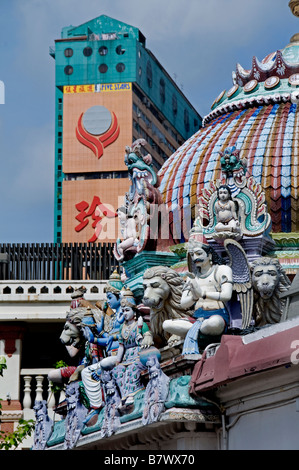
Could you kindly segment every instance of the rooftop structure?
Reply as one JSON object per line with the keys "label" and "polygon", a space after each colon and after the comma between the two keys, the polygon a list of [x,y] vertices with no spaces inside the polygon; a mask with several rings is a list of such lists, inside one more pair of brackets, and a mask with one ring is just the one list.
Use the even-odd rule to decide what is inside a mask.
{"label": "rooftop structure", "polygon": [[124,149],[129,139],[133,141],[141,138],[146,140],[145,152],[151,152],[156,172],[174,151],[201,126],[201,117],[154,55],[146,46],[146,39],[138,28],[102,15],[77,27],[71,26],[62,29],[61,38],[55,40],[55,49],[50,48],[50,54],[55,60],[56,109],[55,182],[55,242],[85,242],[106,241],[116,239],[117,235],[110,234],[104,237],[98,222],[104,211],[96,208],[109,204],[110,217],[115,219],[115,212],[128,188],[127,181],[127,168],[123,161]]}
{"label": "rooftop structure", "polygon": [[[275,188],[265,187],[251,160],[251,148],[256,149],[252,133],[260,125],[247,129],[250,146],[243,149],[244,140],[234,140],[238,125],[229,119],[237,116],[237,111],[230,115],[219,106],[219,117],[206,117],[204,127],[184,144],[162,167],[160,183],[155,172],[152,155],[143,153],[141,142],[126,146],[124,160],[128,170],[130,186],[119,215],[124,228],[123,236],[114,243],[113,253],[121,268],[96,286],[94,280],[74,287],[61,282],[60,307],[65,307],[66,293],[72,292],[66,317],[58,306],[58,294],[53,289],[57,281],[49,283],[44,305],[52,299],[56,317],[64,322],[59,339],[72,354],[72,365],[46,370],[50,382],[63,384],[64,396],[54,403],[53,394],[41,387],[43,372],[36,368],[36,390],[34,410],[36,421],[33,449],[60,450],[64,449],[105,450],[110,454],[116,450],[143,451],[139,455],[142,462],[146,462],[149,454],[164,456],[163,452],[175,451],[176,464],[183,456],[196,460],[196,450],[298,450],[298,324],[299,275],[294,254],[292,268],[285,262],[292,253],[277,249],[276,240],[285,248],[286,233],[271,231],[278,224],[270,202],[275,190],[283,198],[281,180],[277,178]],[[8,370],[15,373],[21,341],[19,318],[26,319],[26,293],[37,318],[43,299],[39,283],[35,284],[36,298],[26,282],[18,300],[21,306],[13,332],[3,328],[1,341],[10,364]],[[196,173],[199,194],[194,183],[194,208],[189,226],[184,215],[188,213],[190,183],[188,162]],[[28,413],[33,393],[30,387],[32,371],[25,367],[21,372],[25,381],[23,407]],[[277,114],[272,133],[283,123],[284,107],[292,97],[280,103],[282,114]],[[4,402],[5,418],[9,419],[10,403]],[[198,168],[190,162],[196,155],[200,162]],[[8,320],[7,305],[3,305],[3,319]],[[21,416],[21,405],[16,399],[15,410]],[[36,345],[42,344],[44,337],[37,334]],[[220,122],[227,118],[226,134]],[[177,203],[185,212],[174,211]],[[247,104],[243,104],[243,115],[248,112]],[[299,0],[291,0],[290,4],[299,6]],[[14,282],[7,282],[7,287],[14,289]],[[296,236],[292,232],[293,242],[297,249]],[[2,297],[7,302],[13,302],[12,297]],[[173,230],[177,222],[182,230]],[[170,229],[166,238],[164,229]]]}
{"label": "rooftop structure", "polygon": [[298,125],[299,47],[298,36],[294,35],[289,44],[281,49],[270,53],[260,62],[255,56],[252,61],[252,68],[248,71],[238,64],[234,73],[232,87],[228,90],[223,90],[216,98],[211,106],[211,111],[203,120],[203,127],[181,146],[165,163],[159,173],[161,180],[160,189],[164,201],[170,209],[190,208],[194,219],[195,206],[204,188],[208,186],[210,181],[221,175],[220,153],[228,146],[234,146],[240,150],[240,158],[246,158],[248,171],[264,189],[266,201],[272,221],[271,233],[277,244],[277,254],[290,274],[295,274],[299,266],[299,260],[295,248],[298,244],[299,217],[298,206],[298,162],[299,154]]}

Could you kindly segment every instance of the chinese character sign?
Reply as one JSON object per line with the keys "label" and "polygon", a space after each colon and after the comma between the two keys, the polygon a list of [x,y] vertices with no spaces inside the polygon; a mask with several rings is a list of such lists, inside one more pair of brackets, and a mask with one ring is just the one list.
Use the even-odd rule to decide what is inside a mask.
{"label": "chinese character sign", "polygon": [[[87,242],[94,242],[100,239],[108,238],[113,238],[115,231],[115,225],[114,220],[117,214],[108,204],[103,204],[98,196],[94,196],[91,204],[90,205],[84,200],[80,202],[75,205],[76,208],[80,213],[75,217],[79,224],[75,226],[75,231],[79,232],[85,229],[85,228],[89,223],[91,218],[92,222],[92,228],[94,229],[94,233],[92,237]],[[109,218],[110,220],[113,223],[109,223]]]}

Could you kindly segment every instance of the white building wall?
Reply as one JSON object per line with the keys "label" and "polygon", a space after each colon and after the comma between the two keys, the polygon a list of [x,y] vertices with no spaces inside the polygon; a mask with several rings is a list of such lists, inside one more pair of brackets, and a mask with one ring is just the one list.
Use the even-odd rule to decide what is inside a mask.
{"label": "white building wall", "polygon": [[280,367],[231,382],[217,391],[218,399],[225,410],[226,431],[225,448],[229,450],[299,450],[299,368],[297,364],[289,367]]}
{"label": "white building wall", "polygon": [[228,445],[229,450],[299,450],[299,413],[296,409],[296,402],[295,400],[287,404],[283,404],[278,407],[270,407],[266,410],[257,410],[253,412],[242,415],[233,427],[229,430]]}
{"label": "white building wall", "polygon": [[5,354],[4,349],[5,345],[4,340],[0,340],[0,356],[4,356],[6,360],[7,369],[3,370],[3,375],[0,379],[0,398],[5,399],[9,396],[11,400],[19,400],[20,380],[20,369],[21,347],[21,340],[15,340],[16,350],[13,355],[9,357]]}

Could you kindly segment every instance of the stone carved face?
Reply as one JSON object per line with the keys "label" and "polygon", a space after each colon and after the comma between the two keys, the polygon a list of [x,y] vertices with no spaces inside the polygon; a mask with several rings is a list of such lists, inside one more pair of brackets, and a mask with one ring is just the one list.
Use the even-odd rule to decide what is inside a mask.
{"label": "stone carved face", "polygon": [[74,322],[69,321],[67,320],[65,324],[62,332],[60,336],[60,341],[66,346],[72,345],[72,346],[76,347],[79,343],[81,339],[82,335],[82,333],[78,325]]}
{"label": "stone carved face", "polygon": [[279,273],[277,268],[275,264],[271,264],[265,265],[261,264],[254,267],[252,274],[252,283],[255,290],[259,293],[262,298],[266,300],[271,298],[279,282]]}
{"label": "stone carved face", "polygon": [[169,296],[170,292],[170,287],[168,283],[163,279],[159,276],[156,276],[150,279],[143,279],[144,295],[143,300],[144,304],[158,311],[163,309],[165,301]]}

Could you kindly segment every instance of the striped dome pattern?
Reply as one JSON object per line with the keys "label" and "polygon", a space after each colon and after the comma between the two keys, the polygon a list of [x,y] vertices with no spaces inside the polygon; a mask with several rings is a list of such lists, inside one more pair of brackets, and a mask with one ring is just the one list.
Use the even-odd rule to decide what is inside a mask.
{"label": "striped dome pattern", "polygon": [[219,152],[224,151],[227,146],[234,146],[240,150],[240,158],[247,158],[248,171],[262,186],[265,192],[268,209],[272,219],[272,232],[299,232],[298,190],[299,126],[299,114],[297,105],[290,98],[271,103],[267,102],[248,106],[222,113],[211,120],[179,148],[165,163],[159,172],[160,180],[159,188],[164,202],[172,212],[176,209],[191,208],[194,218],[194,208],[202,191],[211,181],[220,178],[221,173]]}

